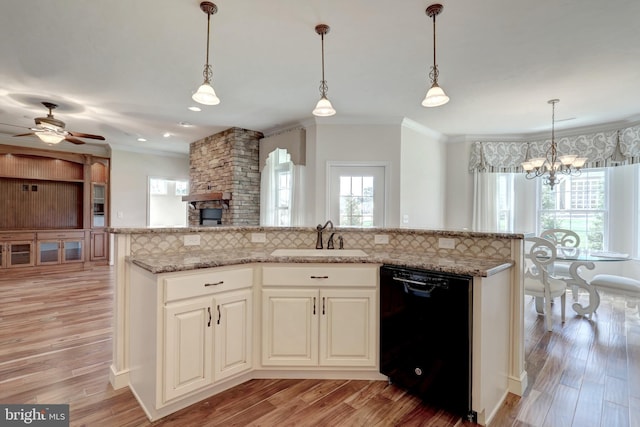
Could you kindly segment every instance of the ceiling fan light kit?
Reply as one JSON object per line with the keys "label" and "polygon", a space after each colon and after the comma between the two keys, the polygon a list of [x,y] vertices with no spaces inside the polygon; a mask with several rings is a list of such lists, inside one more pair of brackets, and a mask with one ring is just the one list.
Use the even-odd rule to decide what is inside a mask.
{"label": "ceiling fan light kit", "polygon": [[36,126],[29,129],[33,132],[23,134],[13,135],[14,137],[31,136],[35,135],[42,141],[49,145],[57,144],[64,140],[78,145],[86,143],[78,138],[85,138],[101,140],[105,140],[105,138],[99,135],[95,135],[77,132],[73,132],[65,130],[65,123],[60,120],[54,118],[52,112],[58,105],[48,102],[41,102],[49,111],[46,117],[38,117],[34,119]]}
{"label": "ceiling fan light kit", "polygon": [[426,10],[426,14],[433,19],[433,65],[429,74],[430,79],[432,84],[421,104],[425,107],[435,107],[443,105],[449,101],[449,97],[445,93],[443,89],[438,85],[438,75],[439,73],[436,61],[436,16],[442,12],[443,8],[442,4],[431,4]]}
{"label": "ceiling fan light kit", "polygon": [[192,96],[192,99],[196,102],[205,105],[218,105],[220,101],[215,92],[211,84],[213,76],[212,67],[209,63],[209,51],[210,29],[210,25],[211,15],[217,13],[217,6],[211,2],[205,1],[200,3],[200,9],[207,14],[207,36],[206,61],[203,72],[204,81],[203,82]]}
{"label": "ceiling fan light kit", "polygon": [[321,117],[326,117],[335,115],[336,111],[327,97],[328,87],[325,79],[324,66],[324,35],[330,31],[330,27],[325,24],[320,24],[315,27],[315,32],[321,36],[322,65],[322,80],[319,88],[321,95],[321,97],[316,106],[312,112],[313,115]]}

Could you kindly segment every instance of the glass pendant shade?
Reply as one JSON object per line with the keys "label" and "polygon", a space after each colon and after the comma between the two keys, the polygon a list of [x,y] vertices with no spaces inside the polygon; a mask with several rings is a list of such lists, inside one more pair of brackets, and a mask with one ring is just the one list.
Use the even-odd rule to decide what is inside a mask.
{"label": "glass pendant shade", "polygon": [[58,133],[45,131],[46,132],[36,132],[36,135],[44,142],[48,144],[57,144],[66,138],[65,137],[65,136],[57,134]]}
{"label": "glass pendant shade", "polygon": [[208,82],[204,82],[192,96],[192,99],[196,102],[206,105],[217,105],[220,103],[220,99],[217,97],[215,92],[213,88]]}
{"label": "glass pendant shade", "polygon": [[422,103],[423,107],[435,107],[440,106],[445,104],[449,101],[449,97],[445,93],[443,89],[436,83],[433,83],[431,87],[428,91]]}
{"label": "glass pendant shade", "polygon": [[312,112],[313,115],[322,117],[326,117],[335,115],[336,111],[333,107],[330,101],[323,95],[316,105],[316,106]]}

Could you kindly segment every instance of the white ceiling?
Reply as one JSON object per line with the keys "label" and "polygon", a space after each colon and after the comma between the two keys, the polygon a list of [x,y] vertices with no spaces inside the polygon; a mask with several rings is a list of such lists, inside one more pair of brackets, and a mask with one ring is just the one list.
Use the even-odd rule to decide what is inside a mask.
{"label": "white ceiling", "polygon": [[[199,9],[199,0],[67,1],[4,1],[0,15],[0,122],[27,127],[47,112],[39,103],[46,100],[60,105],[53,115],[66,122],[68,130],[104,135],[110,145],[186,153],[190,142],[234,126],[268,132],[312,119],[311,111],[319,97],[321,42],[313,27],[320,22],[332,27],[325,39],[326,80],[337,116],[317,119],[320,123],[386,123],[406,118],[445,135],[519,135],[549,131],[551,124],[550,98],[561,99],[556,108],[557,129],[635,122],[640,116],[640,37],[638,32],[639,0],[596,1],[532,0],[443,0],[444,10],[437,18],[437,60],[440,71],[440,83],[452,100],[445,106],[427,109],[420,105],[428,86],[428,73],[432,60],[432,22],[424,12],[430,1],[330,0],[214,0],[219,12],[212,17],[211,60],[214,72],[213,85],[222,103],[195,113],[186,109],[195,104],[190,97],[202,80],[206,42],[206,14]],[[32,138],[7,137],[28,130],[0,124],[0,141],[16,144]],[[190,122],[194,127],[180,127],[179,122]]]}

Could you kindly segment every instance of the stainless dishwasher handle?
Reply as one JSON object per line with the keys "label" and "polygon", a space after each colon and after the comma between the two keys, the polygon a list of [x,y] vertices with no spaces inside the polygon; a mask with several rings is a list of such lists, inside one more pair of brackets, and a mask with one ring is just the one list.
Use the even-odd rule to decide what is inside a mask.
{"label": "stainless dishwasher handle", "polygon": [[399,281],[405,283],[409,283],[418,285],[425,286],[428,284],[426,283],[408,279],[404,279],[397,277],[393,277],[392,279],[396,281]]}

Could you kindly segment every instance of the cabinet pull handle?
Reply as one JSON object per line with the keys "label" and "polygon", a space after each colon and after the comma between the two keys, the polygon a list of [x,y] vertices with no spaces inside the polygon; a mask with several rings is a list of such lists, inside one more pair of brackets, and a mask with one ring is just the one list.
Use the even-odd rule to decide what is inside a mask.
{"label": "cabinet pull handle", "polygon": [[207,326],[210,327],[211,325],[212,316],[211,313],[211,308],[209,307],[207,307],[208,315],[209,315],[208,324]]}
{"label": "cabinet pull handle", "polygon": [[316,297],[313,297],[313,315],[317,314],[316,313]]}
{"label": "cabinet pull handle", "polygon": [[219,326],[221,318],[221,314],[220,305],[217,305],[218,315],[217,323]]}
{"label": "cabinet pull handle", "polygon": [[204,286],[207,287],[212,286],[216,286],[220,285],[224,283],[224,281],[218,281],[220,282],[210,283],[205,283]]}
{"label": "cabinet pull handle", "polygon": [[327,279],[330,277],[328,276],[315,276],[313,275],[309,277],[312,279]]}
{"label": "cabinet pull handle", "polygon": [[325,297],[323,297],[322,300],[322,314],[325,315]]}

